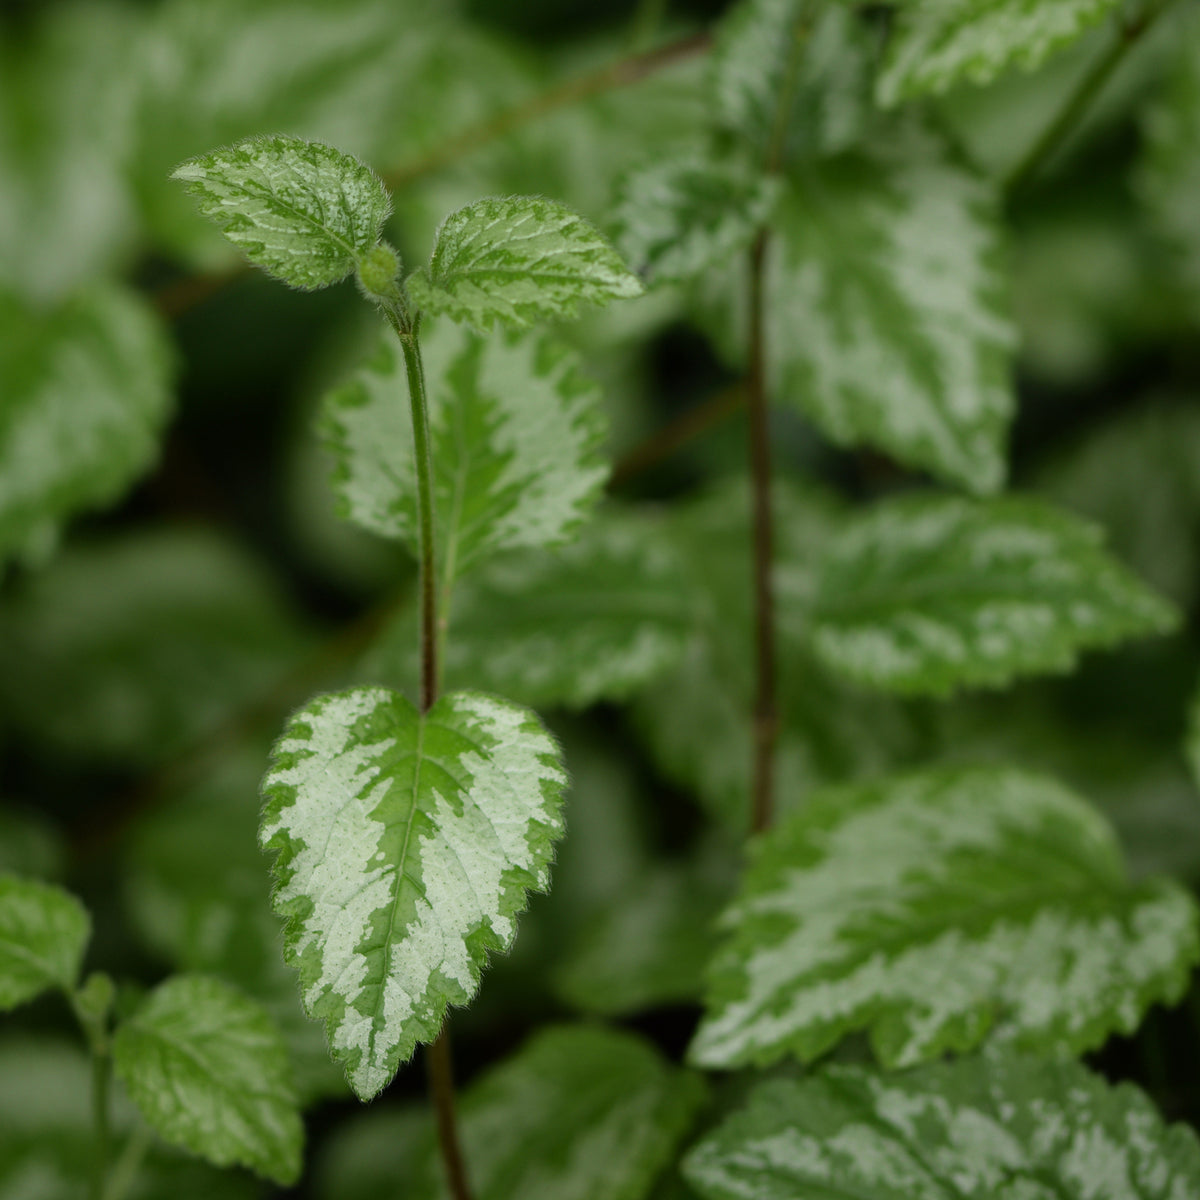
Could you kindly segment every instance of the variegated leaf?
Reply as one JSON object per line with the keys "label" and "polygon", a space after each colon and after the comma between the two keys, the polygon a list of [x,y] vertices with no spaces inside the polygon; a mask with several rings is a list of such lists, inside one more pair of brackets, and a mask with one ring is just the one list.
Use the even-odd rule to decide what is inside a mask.
{"label": "variegated leaf", "polygon": [[[995,189],[955,160],[941,140],[925,129],[906,122],[857,153],[795,168],[775,213],[766,264],[764,338],[771,398],[800,409],[840,446],[873,445],[900,460],[976,493],[995,492],[1005,480],[1007,431],[1015,408],[1009,366],[1015,339],[1009,312]],[[746,341],[745,310],[737,320],[736,307],[744,289],[728,274],[706,281],[700,317],[729,358],[741,359]]]}
{"label": "variegated leaf", "polygon": [[451,214],[440,228],[429,268],[412,274],[406,285],[412,301],[424,312],[443,313],[487,331],[498,322],[520,327],[551,318],[575,316],[584,303],[602,304],[614,299],[638,296],[644,289],[616,252],[592,225],[562,204],[539,197],[513,196],[480,200]]}
{"label": "variegated leaf", "polygon": [[171,409],[171,353],[164,329],[143,300],[116,284],[99,284],[82,291],[56,310],[40,314],[0,294],[0,566],[11,554],[35,553],[53,544],[63,522],[83,511],[111,504],[156,461],[160,435]]}
{"label": "variegated leaf", "polygon": [[959,81],[986,85],[1011,66],[1032,70],[1118,9],[1119,0],[911,0],[898,6],[876,90],[880,103],[887,106],[928,93],[944,92]]}
{"label": "variegated leaf", "polygon": [[1002,686],[1021,674],[1071,670],[1083,649],[1108,646],[1127,638],[1171,631],[1180,621],[1178,612],[1103,550],[1101,529],[1039,501],[1011,497],[978,502],[949,496],[919,495],[888,501],[848,522],[839,536],[829,542],[821,567],[812,630],[814,650],[829,668],[863,684],[904,692],[943,695],[960,686]]}
{"label": "variegated leaf", "polygon": [[546,888],[554,840],[562,833],[561,802],[565,779],[556,745],[532,713],[496,698],[470,693],[445,695],[424,717],[401,694],[381,688],[361,688],[317,697],[295,715],[276,747],[272,767],[265,779],[260,843],[277,853],[274,910],[286,920],[285,955],[298,972],[308,1015],[324,1021],[331,1049],[360,1098],[378,1094],[419,1043],[434,1040],[449,1004],[464,1004],[474,996],[489,951],[509,948],[528,890]]}
{"label": "variegated leaf", "polygon": [[682,282],[693,278],[750,244],[770,213],[779,191],[778,181],[735,160],[724,161],[694,153],[683,157],[651,162],[622,179],[612,217],[615,239],[626,259],[652,283]]}
{"label": "variegated leaf", "polygon": [[[567,540],[596,504],[608,470],[599,453],[606,431],[598,387],[581,373],[575,353],[542,335],[498,332],[485,338],[444,321],[424,326],[422,336],[435,469],[435,527],[442,572],[447,584],[482,558],[500,550],[555,545]],[[379,535],[400,539],[415,550],[417,541],[415,460],[406,373],[399,349],[389,336],[358,375],[328,396],[321,428],[337,460],[334,484],[341,514]]]}
{"label": "variegated leaf", "polygon": [[253,137],[178,165],[171,177],[185,182],[202,210],[256,265],[298,290],[316,290],[344,280],[379,240],[392,207],[382,182],[364,163],[331,147],[291,136]]}
{"label": "variegated leaf", "polygon": [[75,986],[84,952],[91,933],[91,921],[87,912],[75,897],[58,887],[0,872],[0,1012],[7,1011],[53,988],[69,991]]}
{"label": "variegated leaf", "polygon": [[745,1105],[709,1134],[685,1158],[684,1174],[705,1200],[814,1200],[833,1196],[870,1200],[943,1200],[947,1198],[1054,1197],[1058,1200],[1193,1200],[1200,1195],[1200,1142],[1190,1127],[1165,1124],[1147,1097],[1129,1083],[1115,1087],[1077,1063],[1008,1055],[981,1056],[889,1076],[858,1066],[833,1066],[800,1080],[764,1082],[751,1092]]}
{"label": "variegated leaf", "polygon": [[1050,779],[1003,768],[943,768],[823,791],[758,842],[740,894],[722,918],[728,938],[712,964],[706,1014],[689,1052],[697,1064],[718,1067],[768,1063],[789,1054],[812,1061],[850,1032],[867,1031],[878,1058],[887,1066],[908,1066],[949,1051],[967,1051],[989,1035],[1042,1051],[1078,1053],[1099,1046],[1111,1032],[1131,1033],[1151,1003],[1178,1001],[1200,954],[1196,904],[1181,886],[1161,878],[1130,885],[1110,826],[1092,808]]}

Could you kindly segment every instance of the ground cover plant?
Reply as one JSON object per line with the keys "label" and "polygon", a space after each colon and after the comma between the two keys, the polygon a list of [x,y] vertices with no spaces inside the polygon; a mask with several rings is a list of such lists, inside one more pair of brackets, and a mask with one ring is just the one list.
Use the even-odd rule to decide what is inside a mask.
{"label": "ground cover plant", "polygon": [[1200,654],[1200,12],[1190,0],[903,0],[738,0],[730,5],[420,5],[392,0],[64,0],[6,10],[0,42],[0,1200],[214,1196],[482,1200],[939,1200],[943,1198],[1200,1199],[1200,910]]}

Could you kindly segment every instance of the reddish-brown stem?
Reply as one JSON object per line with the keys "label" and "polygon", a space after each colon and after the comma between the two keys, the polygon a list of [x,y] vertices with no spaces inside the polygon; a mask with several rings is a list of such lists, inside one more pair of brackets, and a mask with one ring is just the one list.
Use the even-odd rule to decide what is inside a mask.
{"label": "reddish-brown stem", "polygon": [[771,492],[771,458],[765,376],[764,316],[764,271],[768,236],[764,230],[756,238],[749,256],[749,338],[746,388],[753,512],[753,572],[756,691],[753,714],[752,826],[756,833],[768,829],[772,821],[774,806],[774,754],[778,730],[776,699],[775,629],[772,577],[773,543]]}
{"label": "reddish-brown stem", "polygon": [[471,1200],[471,1193],[466,1174],[465,1165],[458,1136],[452,1057],[447,1029],[444,1025],[439,1037],[427,1047],[426,1062],[430,1093],[434,1108],[440,1149],[452,1200]]}

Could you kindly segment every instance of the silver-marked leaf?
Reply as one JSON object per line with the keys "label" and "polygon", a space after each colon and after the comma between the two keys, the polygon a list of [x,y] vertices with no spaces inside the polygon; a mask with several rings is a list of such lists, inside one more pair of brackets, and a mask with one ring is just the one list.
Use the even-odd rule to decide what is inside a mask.
{"label": "silver-marked leaf", "polygon": [[274,910],[286,920],[284,955],[299,972],[302,996],[310,1016],[324,1021],[330,1045],[358,1096],[365,1099],[379,1093],[419,1043],[436,1039],[449,1004],[466,1004],[474,996],[489,951],[509,949],[528,890],[546,888],[554,841],[562,833],[561,804],[565,779],[556,745],[532,713],[493,697],[463,692],[445,696],[423,717],[401,694],[382,688],[360,688],[317,697],[295,715],[276,746],[272,767],[265,779],[260,843],[276,852]]}
{"label": "silver-marked leaf", "polygon": [[1196,904],[1182,886],[1164,878],[1129,884],[1113,832],[1098,812],[1053,780],[1001,767],[941,768],[823,791],[756,843],[740,894],[722,918],[728,938],[712,963],[706,1014],[689,1052],[697,1064],[725,1067],[768,1063],[790,1054],[812,1061],[851,1032],[867,1031],[878,1059],[888,1066],[908,1066],[950,1051],[967,1051],[989,1035],[1043,1052],[1081,1052],[1097,1047],[1113,1032],[1131,1033],[1151,1004],[1179,1000],[1200,954]]}
{"label": "silver-marked leaf", "polygon": [[73,895],[56,886],[0,872],[0,1012],[9,1010],[34,998],[45,991],[56,988],[69,991],[75,986],[84,952],[91,933],[91,921],[87,912]]}
{"label": "silver-marked leaf", "polygon": [[118,1027],[112,1046],[114,1068],[146,1121],[160,1137],[220,1166],[243,1165],[281,1184],[293,1183],[299,1176],[304,1132],[294,1097],[286,1048],[275,1026],[261,1006],[219,980],[201,975],[180,975],[157,986],[135,1013]]}
{"label": "silver-marked leaf", "polygon": [[[424,327],[422,336],[435,469],[435,526],[443,579],[447,585],[477,561],[499,550],[560,544],[572,535],[596,503],[609,469],[599,454],[606,432],[598,386],[581,373],[577,354],[543,335],[499,332],[484,338],[445,321]],[[342,515],[377,534],[401,540],[415,550],[417,536],[415,463],[406,374],[401,351],[390,336],[350,382],[328,395],[321,428],[336,458],[334,488]]]}
{"label": "silver-marked leaf", "polygon": [[424,312],[445,314],[485,330],[498,323],[524,327],[546,319],[575,316],[583,303],[601,304],[642,294],[643,287],[614,249],[590,223],[560,203],[539,197],[515,196],[480,200],[452,213],[440,227],[428,270],[412,274],[406,285],[413,302]]}
{"label": "silver-marked leaf", "polygon": [[117,284],[93,285],[50,313],[37,313],[0,294],[0,542],[0,565],[12,554],[38,554],[54,543],[63,522],[84,510],[111,504],[156,460],[161,432],[171,408],[171,352],[162,325],[142,299]]}
{"label": "silver-marked leaf", "polygon": [[1039,501],[1010,497],[979,502],[939,495],[915,495],[887,501],[853,519],[828,546],[821,567],[812,629],[813,649],[829,668],[866,685],[904,692],[943,695],[960,686],[1003,686],[1022,673],[1070,671],[1083,649],[1109,646],[1127,638],[1171,631],[1180,620],[1173,606],[1146,587],[1104,550],[1100,528]]}
{"label": "silver-marked leaf", "polygon": [[688,281],[749,245],[768,217],[779,192],[779,182],[735,160],[724,161],[698,154],[648,163],[621,179],[612,218],[615,241],[627,260],[652,284]]}
{"label": "silver-marked leaf", "polygon": [[178,165],[171,177],[185,182],[202,210],[257,266],[298,290],[315,290],[342,281],[379,240],[391,209],[390,199],[380,179],[361,161],[326,145],[293,137],[253,137]]}
{"label": "silver-marked leaf", "polygon": [[[771,398],[799,409],[839,446],[867,444],[975,493],[998,491],[1005,479],[1007,430],[1015,408],[1009,367],[1015,339],[1008,307],[996,189],[953,159],[939,137],[907,122],[858,153],[807,165],[794,171],[773,220],[766,267],[766,357]],[[745,351],[745,310],[737,320],[735,305],[744,289],[730,275],[708,280],[701,318],[725,352],[738,360]]]}
{"label": "silver-marked leaf", "polygon": [[879,103],[888,106],[929,93],[941,93],[961,81],[985,85],[1012,66],[1032,71],[1054,53],[1066,47],[1117,9],[1120,0],[912,0],[898,5],[883,65],[875,85]]}
{"label": "silver-marked leaf", "polygon": [[711,56],[709,97],[716,125],[752,148],[761,160],[778,137],[786,158],[843,152],[860,137],[871,112],[870,87],[873,56],[869,32],[847,5],[827,5],[815,14],[800,0],[741,0],[721,23]]}
{"label": "silver-marked leaf", "polygon": [[1200,1194],[1200,1140],[1184,1124],[1166,1125],[1148,1098],[1130,1083],[1114,1087],[1076,1062],[1041,1061],[1027,1056],[989,1054],[891,1076],[858,1066],[832,1066],[798,1081],[770,1081],[753,1089],[745,1105],[697,1144],[684,1160],[684,1174],[705,1200],[820,1200],[834,1196],[870,1200],[943,1200],[947,1197],[1020,1197],[1070,1200],[1192,1200]]}
{"label": "silver-marked leaf", "polygon": [[[553,552],[535,551],[499,558],[456,589],[442,666],[447,688],[475,686],[538,708],[557,705],[580,709],[603,699],[620,701],[679,663],[695,630],[695,608],[679,560],[658,521],[637,513],[605,512],[586,526],[578,541]],[[371,653],[363,670],[367,677],[398,686],[416,681],[418,669],[414,616],[411,609],[393,624]]]}
{"label": "silver-marked leaf", "polygon": [[1200,315],[1200,220],[1195,199],[1200,190],[1200,23],[1193,12],[1191,21],[1180,28],[1178,51],[1173,70],[1168,75],[1162,93],[1149,108],[1144,122],[1145,154],[1137,180],[1139,193],[1156,229],[1174,253],[1170,261],[1192,300],[1191,312]]}

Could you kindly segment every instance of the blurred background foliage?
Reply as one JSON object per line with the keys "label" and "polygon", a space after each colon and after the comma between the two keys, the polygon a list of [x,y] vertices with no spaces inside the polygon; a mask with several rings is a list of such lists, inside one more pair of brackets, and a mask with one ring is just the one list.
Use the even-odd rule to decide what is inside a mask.
{"label": "blurred background foliage", "polygon": [[[29,443],[0,462],[16,497],[0,514],[0,554],[12,560],[0,586],[0,865],[69,882],[98,917],[91,957],[135,993],[174,968],[216,972],[264,1001],[285,1028],[310,1113],[310,1173],[296,1194],[347,1199],[384,1193],[408,1150],[390,1110],[422,1092],[421,1071],[406,1068],[384,1102],[361,1114],[326,1057],[320,1028],[303,1019],[267,905],[267,870],[253,836],[266,748],[288,710],[313,692],[356,679],[412,678],[412,569],[400,551],[336,520],[313,424],[316,402],[372,345],[373,319],[349,286],[301,297],[246,271],[166,174],[180,159],[252,133],[285,132],[328,141],[373,163],[395,189],[390,237],[409,261],[422,259],[443,214],[486,193],[545,193],[606,226],[621,173],[700,139],[705,126],[704,35],[723,7],[714,1],[577,6],[561,0],[420,4],[413,0],[35,0],[6,7],[0,26],[0,436],[11,418],[4,397],[35,385],[48,408],[84,391],[100,414],[116,394],[137,396],[141,435],[63,442],[80,458],[52,495],[53,519],[19,502]],[[1102,523],[1117,554],[1190,613],[1189,628],[1172,638],[1088,658],[1078,675],[940,703],[881,699],[825,677],[783,625],[781,793],[930,758],[1001,758],[1051,770],[1105,807],[1138,874],[1163,870],[1200,883],[1200,799],[1179,747],[1195,673],[1200,567],[1200,40],[1194,4],[1181,4],[1128,54],[1071,139],[1010,199],[1007,256],[1020,335],[1012,481]],[[456,1020],[461,1073],[468,1080],[545,1021],[593,1014],[628,1024],[677,1054],[691,1031],[710,918],[732,883],[749,760],[750,606],[743,421],[727,394],[734,377],[700,330],[688,295],[665,288],[561,330],[605,389],[621,508],[592,533],[625,589],[618,604],[653,616],[636,651],[662,665],[650,687],[612,685],[545,714],[565,745],[573,782],[552,897],[537,897],[512,955],[491,969],[476,1006]],[[0,1197],[72,1195],[74,1160],[61,1147],[89,1136],[82,1063],[62,1002],[48,999],[7,1020],[0,1048]],[[982,173],[1002,178],[1015,169],[1105,44],[1100,29],[1029,75],[1019,72],[928,101],[930,117]],[[452,680],[499,687],[536,706],[555,696],[552,639],[522,647],[530,573],[492,573],[462,589],[447,668]],[[837,452],[796,415],[776,416],[780,535],[811,557],[829,509],[896,488],[903,474],[878,454]],[[1200,1045],[1194,1000],[1098,1060],[1111,1075],[1138,1079],[1171,1117],[1200,1118]],[[603,639],[587,569],[575,578],[569,552],[550,563],[563,604],[538,616],[557,638]],[[164,1155],[152,1160],[145,1195],[251,1195],[261,1186]],[[489,649],[500,627],[545,669],[516,685]],[[696,411],[705,417],[666,455],[653,435]],[[644,530],[631,550],[622,521],[660,530],[663,548]]]}

